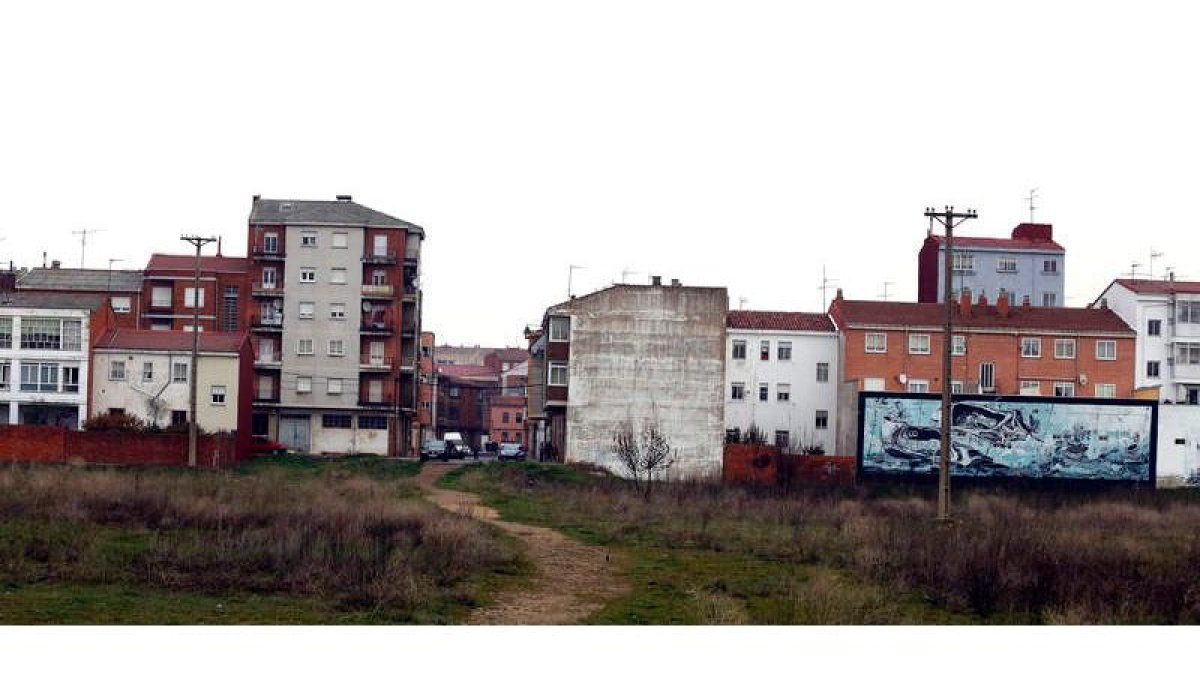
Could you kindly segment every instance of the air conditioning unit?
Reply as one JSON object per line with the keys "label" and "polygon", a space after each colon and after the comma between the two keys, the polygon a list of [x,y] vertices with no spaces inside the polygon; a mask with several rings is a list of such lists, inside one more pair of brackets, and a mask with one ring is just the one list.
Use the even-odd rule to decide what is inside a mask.
{"label": "air conditioning unit", "polygon": [[1086,374],[1080,374],[1078,377],[1079,384],[1085,386],[1088,384],[1088,378]]}
{"label": "air conditioning unit", "polygon": [[908,375],[902,373],[897,376],[898,383],[907,385],[908,380]]}

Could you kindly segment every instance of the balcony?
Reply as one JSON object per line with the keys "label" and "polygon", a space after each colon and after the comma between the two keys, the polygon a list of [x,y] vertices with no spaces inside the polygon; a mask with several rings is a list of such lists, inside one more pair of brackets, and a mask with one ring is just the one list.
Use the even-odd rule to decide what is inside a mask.
{"label": "balcony", "polygon": [[379,335],[388,335],[392,334],[394,327],[392,321],[385,319],[379,319],[377,320],[364,318],[360,326],[360,332],[364,334]]}
{"label": "balcony", "polygon": [[274,404],[279,403],[280,398],[278,393],[270,393],[256,392],[253,400],[254,404]]}
{"label": "balcony", "polygon": [[390,298],[394,296],[394,288],[390,285],[368,285],[364,284],[361,291],[363,297],[381,297]]}
{"label": "balcony", "polygon": [[282,332],[283,324],[283,315],[281,314],[254,315],[251,319],[251,328],[256,331],[275,332]]}
{"label": "balcony", "polygon": [[382,265],[395,265],[398,261],[398,257],[395,250],[390,250],[383,252],[375,251],[362,255],[361,262],[365,264]]}
{"label": "balcony", "polygon": [[277,247],[270,249],[261,245],[257,245],[252,248],[251,257],[257,260],[268,260],[279,261],[284,259],[284,252]]}
{"label": "balcony", "polygon": [[370,371],[390,371],[393,364],[393,360],[385,357],[371,356],[364,356],[360,364],[360,369]]}
{"label": "balcony", "polygon": [[273,283],[267,284],[261,282],[257,282],[252,285],[252,295],[258,296],[281,297],[285,294],[282,285]]}
{"label": "balcony", "polygon": [[417,328],[415,324],[406,324],[401,327],[401,336],[404,338],[417,338]]}
{"label": "balcony", "polygon": [[264,369],[280,369],[282,364],[279,356],[272,355],[270,356],[256,358],[254,365],[255,368]]}
{"label": "balcony", "polygon": [[419,258],[415,257],[410,257],[406,256],[403,262],[405,267],[418,267],[419,263]]}
{"label": "balcony", "polygon": [[394,407],[394,401],[389,397],[382,397],[378,399],[372,399],[369,397],[365,398],[360,398],[358,401],[358,406],[360,407],[385,409]]}

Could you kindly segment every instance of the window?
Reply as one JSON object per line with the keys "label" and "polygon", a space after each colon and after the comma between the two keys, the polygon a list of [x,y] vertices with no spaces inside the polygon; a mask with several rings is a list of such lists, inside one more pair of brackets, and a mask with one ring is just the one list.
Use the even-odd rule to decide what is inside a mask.
{"label": "window", "polygon": [[131,298],[127,296],[111,297],[111,304],[113,312],[117,314],[127,314],[131,312]]}
{"label": "window", "polygon": [[992,362],[985,362],[980,364],[979,373],[979,381],[980,393],[992,393],[995,389],[994,379],[995,371],[995,364]]}
{"label": "window", "polygon": [[910,334],[908,337],[908,346],[910,354],[930,354],[930,336],[927,334]]}
{"label": "window", "polygon": [[186,362],[172,363],[172,383],[188,383],[189,363]]}
{"label": "window", "polygon": [[360,416],[358,419],[358,427],[361,429],[365,429],[384,430],[388,428],[388,421],[387,417],[381,416]]}
{"label": "window", "polygon": [[570,317],[551,317],[549,321],[549,341],[564,342],[569,341],[570,331]]}
{"label": "window", "polygon": [[274,233],[268,233],[264,235],[263,244],[263,250],[267,253],[278,253],[278,236]]}
{"label": "window", "polygon": [[335,320],[345,320],[345,315],[346,307],[345,303],[330,303],[330,319]]}
{"label": "window", "polygon": [[758,400],[763,401],[767,401],[769,398],[769,388],[768,384],[762,383],[759,386]]}
{"label": "window", "polygon": [[[10,389],[11,383],[11,363],[7,361],[0,362],[0,391],[6,391]],[[0,420],[5,422],[8,420]]]}
{"label": "window", "polygon": [[316,269],[312,267],[301,267],[300,281],[303,283],[315,283],[316,279]]}
{"label": "window", "polygon": [[143,362],[142,379],[143,382],[152,382],[154,378],[154,365],[152,361]]}
{"label": "window", "polygon": [[1116,360],[1116,342],[1112,340],[1099,340],[1096,344],[1096,360]]}
{"label": "window", "polygon": [[1058,272],[1057,260],[1053,259],[1048,259],[1043,261],[1043,274],[1057,274]]}
{"label": "window", "polygon": [[330,339],[328,342],[328,355],[340,357],[345,355],[345,347],[344,340],[340,339]]}
{"label": "window", "polygon": [[1150,319],[1147,324],[1147,335],[1152,336],[1161,336],[1161,320],[1157,319]]}
{"label": "window", "polygon": [[951,381],[951,394],[961,394],[965,392],[964,383],[961,381]]}
{"label": "window", "polygon": [[523,413],[518,412],[515,416],[515,422],[518,423],[522,423],[523,421]]}
{"label": "window", "polygon": [[[29,317],[22,320],[20,334],[21,349],[48,350],[58,351],[63,349],[63,320],[55,318],[41,318]],[[80,348],[76,344],[75,349]]]}
{"label": "window", "polygon": [[352,419],[350,415],[340,414],[326,414],[322,416],[322,424],[323,428],[349,429],[352,425]]}
{"label": "window", "polygon": [[344,392],[343,385],[343,380],[339,378],[331,378],[327,380],[327,394],[332,395],[340,395]]}
{"label": "window", "polygon": [[373,253],[375,257],[386,257],[388,252],[387,250],[388,238],[386,234],[375,234],[373,237]]}
{"label": "window", "polygon": [[973,254],[961,252],[955,252],[953,255],[953,272],[974,272],[974,259]]}
{"label": "window", "polygon": [[332,239],[331,244],[332,248],[348,248],[348,234],[345,232],[334,232],[332,235]]}
{"label": "window", "polygon": [[187,308],[203,307],[205,303],[205,288],[199,288],[189,287],[184,289],[184,307]]}
{"label": "window", "polygon": [[1116,389],[1115,384],[1107,383],[1103,384],[1099,383],[1095,385],[1095,396],[1098,398],[1116,398]]}
{"label": "window", "polygon": [[[59,364],[49,362],[42,363],[34,362],[23,362],[21,366],[21,391],[28,392],[58,392],[58,386]],[[122,369],[122,379],[125,377]]]}
{"label": "window", "polygon": [[1017,272],[1017,262],[1016,258],[1010,257],[1001,257],[997,259],[997,272],[1004,273],[1013,273]]}
{"label": "window", "polygon": [[1020,394],[1024,396],[1036,396],[1040,395],[1040,381],[1023,380],[1020,383]]}
{"label": "window", "polygon": [[886,353],[887,349],[887,337],[886,333],[865,333],[865,349],[866,353]]}
{"label": "window", "polygon": [[1200,301],[1177,301],[1178,311],[1178,323],[1200,323]]}
{"label": "window", "polygon": [[311,393],[312,389],[312,378],[309,376],[298,376],[296,383],[296,393]]}
{"label": "window", "polygon": [[766,340],[760,341],[760,360],[764,361],[768,361],[770,358],[770,341]]}
{"label": "window", "polygon": [[[124,381],[126,377],[125,361],[113,359],[110,363],[109,381]],[[23,375],[23,380],[25,379]]]}
{"label": "window", "polygon": [[225,405],[226,399],[226,387],[223,385],[212,385],[210,388],[210,397],[212,405]]}
{"label": "window", "polygon": [[829,382],[829,363],[825,362],[818,362],[816,365],[816,382]]}
{"label": "window", "polygon": [[1075,385],[1071,382],[1054,382],[1053,396],[1058,397],[1075,397]]}
{"label": "window", "polygon": [[731,384],[731,399],[737,401],[745,400],[745,384],[741,382],[735,382]]}
{"label": "window", "polygon": [[314,352],[313,339],[309,338],[302,338],[297,341],[297,355],[312,355]]}
{"label": "window", "polygon": [[953,356],[962,356],[966,354],[966,335],[952,335],[951,350]]}
{"label": "window", "polygon": [[168,308],[172,306],[172,287],[168,286],[154,286],[152,289],[151,306],[156,307],[166,307]]}
{"label": "window", "polygon": [[0,348],[8,349],[12,347],[12,319],[9,317],[2,317],[0,320]]}
{"label": "window", "polygon": [[305,231],[301,233],[301,247],[317,247],[317,231]]}
{"label": "window", "polygon": [[1195,365],[1200,364],[1200,343],[1180,343],[1177,347],[1176,363],[1180,365]]}
{"label": "window", "polygon": [[885,391],[885,383],[883,378],[863,378],[863,391]]}
{"label": "window", "polygon": [[372,284],[376,286],[384,286],[388,285],[388,280],[386,270],[377,270],[372,271]]}
{"label": "window", "polygon": [[330,272],[330,284],[342,285],[347,283],[347,274],[345,268],[332,268]]}
{"label": "window", "polygon": [[746,340],[733,340],[732,345],[732,358],[736,360],[744,360],[746,357]]}
{"label": "window", "polygon": [[911,393],[929,393],[929,380],[908,380],[907,390]]}
{"label": "window", "polygon": [[1074,359],[1076,356],[1076,341],[1073,339],[1055,339],[1055,350],[1054,357],[1057,359]]}
{"label": "window", "polygon": [[775,447],[778,449],[787,449],[789,446],[789,432],[786,430],[775,430]]}
{"label": "window", "polygon": [[510,422],[510,413],[506,412],[505,412],[503,413],[502,414],[502,423],[506,424]]}
{"label": "window", "polygon": [[790,384],[784,383],[779,383],[776,385],[777,397],[777,401],[786,402],[790,400]]}
{"label": "window", "polygon": [[783,361],[791,360],[792,354],[792,343],[789,341],[780,341],[777,346],[777,359]]}
{"label": "window", "polygon": [[181,426],[186,425],[188,421],[187,412],[186,410],[171,410],[171,426]]}
{"label": "window", "polygon": [[262,269],[262,287],[266,289],[272,289],[276,288],[277,278],[277,270],[274,268],[268,267]]}
{"label": "window", "polygon": [[827,410],[815,410],[814,428],[820,430],[828,429],[829,421],[829,414]]}
{"label": "window", "polygon": [[1040,358],[1041,354],[1041,338],[1025,337],[1021,339],[1021,356],[1024,358]]}
{"label": "window", "polygon": [[315,311],[315,306],[314,302],[308,301],[301,301],[299,304],[299,310],[298,315],[299,319],[313,319]]}
{"label": "window", "polygon": [[1160,361],[1147,361],[1146,366],[1146,376],[1149,378],[1160,378]]}
{"label": "window", "polygon": [[1057,306],[1057,298],[1055,293],[1045,292],[1047,293],[1043,293],[1042,305],[1048,307],[1052,307]]}
{"label": "window", "polygon": [[566,363],[558,362],[553,362],[549,364],[548,376],[549,374],[549,384],[555,386],[568,386],[568,367]]}

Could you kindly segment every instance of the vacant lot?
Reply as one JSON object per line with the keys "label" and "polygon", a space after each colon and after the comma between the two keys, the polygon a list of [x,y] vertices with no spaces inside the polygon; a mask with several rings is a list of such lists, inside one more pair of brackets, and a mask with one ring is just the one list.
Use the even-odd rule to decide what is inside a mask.
{"label": "vacant lot", "polygon": [[1191,623],[1200,621],[1200,504],[1190,493],[1075,495],[1048,492],[1012,494],[994,488],[959,491],[955,525],[935,527],[931,488],[800,489],[785,493],[700,485],[667,485],[644,502],[619,480],[556,466],[516,465],[467,468],[447,477],[442,483],[478,492],[506,518],[554,527],[585,541],[609,546],[631,565],[625,572],[634,591],[592,618],[599,623]]}
{"label": "vacant lot", "polygon": [[440,623],[460,621],[498,587],[526,571],[516,543],[495,530],[428,504],[405,479],[419,471],[419,465],[382,459],[317,460],[281,459],[255,462],[235,474],[156,469],[93,469],[59,466],[9,466],[0,468],[0,622],[7,623]]}

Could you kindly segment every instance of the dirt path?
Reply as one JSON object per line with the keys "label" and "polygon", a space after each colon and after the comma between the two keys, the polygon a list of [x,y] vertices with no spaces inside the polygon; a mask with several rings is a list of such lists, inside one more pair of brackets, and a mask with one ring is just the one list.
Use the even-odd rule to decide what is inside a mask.
{"label": "dirt path", "polygon": [[535,568],[531,587],[500,593],[491,606],[476,609],[467,620],[472,624],[525,624],[558,625],[579,623],[603,607],[604,601],[628,590],[617,574],[618,565],[603,548],[580,543],[550,529],[501,520],[494,509],[482,505],[477,495],[435,487],[434,482],[455,466],[426,464],[415,480],[432,502],[443,508],[491,523],[521,540],[527,546],[527,555]]}

